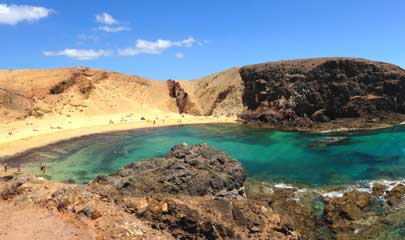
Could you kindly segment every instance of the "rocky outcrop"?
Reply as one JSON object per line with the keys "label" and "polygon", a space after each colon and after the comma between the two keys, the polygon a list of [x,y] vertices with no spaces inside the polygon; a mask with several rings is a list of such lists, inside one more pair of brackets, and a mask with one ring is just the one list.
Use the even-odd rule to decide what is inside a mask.
{"label": "rocky outcrop", "polygon": [[154,228],[171,230],[175,239],[241,239],[241,237],[237,235],[233,229],[220,223],[208,218],[195,209],[191,208],[185,204],[169,199],[153,199],[144,209],[133,211],[136,216],[149,222]]}
{"label": "rocky outcrop", "polygon": [[249,109],[240,115],[240,118],[246,121],[256,121],[282,127],[308,127],[321,122],[327,122],[340,118],[363,118],[384,117],[388,115],[405,113],[405,72],[400,68],[389,64],[359,59],[341,58],[323,58],[319,59],[311,59],[275,62],[246,66],[241,68],[240,72],[245,88],[243,98],[243,103]]}
{"label": "rocky outcrop", "polygon": [[231,158],[225,153],[217,150],[205,144],[190,145],[181,144],[175,146],[162,158],[146,159],[126,166],[117,172],[109,176],[98,176],[90,185],[91,191],[99,194],[109,201],[119,203],[128,212],[149,223],[152,228],[170,232],[175,239],[299,239],[292,227],[280,221],[280,216],[271,209],[268,202],[262,199],[248,199],[245,194],[244,183],[246,177],[242,166],[240,162]]}
{"label": "rocky outcrop", "polygon": [[398,205],[401,201],[405,200],[404,198],[405,196],[405,185],[401,184],[396,185],[391,191],[388,192],[387,197],[388,198],[387,200],[389,205],[394,207]]}
{"label": "rocky outcrop", "polygon": [[243,197],[244,193],[243,184],[246,177],[245,173],[240,162],[231,158],[225,153],[217,150],[205,144],[191,145],[181,144],[173,147],[163,158],[157,158],[147,159],[127,165],[116,173],[109,176],[98,176],[93,184],[111,185],[121,193],[133,195],[140,195],[157,193],[180,194],[184,194],[196,196],[211,195],[234,197]]}
{"label": "rocky outcrop", "polygon": [[181,87],[180,83],[173,80],[168,80],[167,83],[170,98],[175,98],[177,107],[180,114],[181,113],[188,113],[192,114],[199,115],[197,110],[195,109],[194,105],[191,101],[187,92]]}

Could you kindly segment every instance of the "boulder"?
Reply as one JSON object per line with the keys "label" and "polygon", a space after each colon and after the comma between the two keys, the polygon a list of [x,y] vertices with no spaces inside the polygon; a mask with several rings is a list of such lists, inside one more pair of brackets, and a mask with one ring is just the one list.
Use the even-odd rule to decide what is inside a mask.
{"label": "boulder", "polygon": [[219,195],[223,197],[244,197],[244,193],[243,188],[246,175],[240,162],[230,157],[225,153],[215,149],[205,144],[190,145],[184,144],[174,146],[163,158],[158,158],[146,159],[126,166],[117,172],[109,176],[101,176],[97,177],[93,184],[111,185],[121,193],[134,195],[160,193],[196,195]]}
{"label": "boulder", "polygon": [[89,206],[87,206],[85,207],[77,213],[80,215],[86,216],[87,217],[93,220],[94,220],[102,216],[100,212],[95,209],[96,208]]}
{"label": "boulder", "polygon": [[375,196],[383,196],[387,188],[384,184],[380,183],[375,183],[372,188],[372,194]]}
{"label": "boulder", "polygon": [[336,198],[326,199],[325,212],[327,220],[333,229],[344,229],[351,228],[351,222],[354,221],[359,220],[365,217],[367,213],[366,209],[369,205],[372,198],[371,194],[366,192],[362,192],[355,190],[346,193],[340,198]]}
{"label": "boulder", "polygon": [[401,184],[397,184],[392,190],[387,193],[387,201],[389,205],[393,207],[398,205],[403,197],[405,196],[405,185]]}
{"label": "boulder", "polygon": [[163,230],[169,230],[175,239],[241,239],[235,235],[235,232],[230,228],[225,226],[221,223],[217,223],[211,219],[207,219],[200,215],[196,210],[191,208],[184,204],[172,200],[164,199],[152,199],[145,209],[135,212],[136,216],[141,219],[144,219],[150,223],[153,228]]}

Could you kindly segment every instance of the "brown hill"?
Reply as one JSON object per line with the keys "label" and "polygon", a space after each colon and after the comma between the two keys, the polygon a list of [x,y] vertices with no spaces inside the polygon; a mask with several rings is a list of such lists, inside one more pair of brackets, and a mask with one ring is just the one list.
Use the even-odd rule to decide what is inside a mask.
{"label": "brown hill", "polygon": [[239,68],[234,68],[199,79],[190,81],[179,81],[181,85],[190,96],[190,97],[195,104],[199,112],[203,115],[238,114],[243,110],[242,97],[244,87],[239,72]]}
{"label": "brown hill", "polygon": [[31,116],[40,117],[47,115],[78,116],[90,116],[132,112],[141,114],[152,113],[186,113],[194,115],[238,115],[243,121],[264,123],[284,127],[311,127],[315,124],[342,118],[354,118],[365,119],[401,116],[405,113],[405,71],[399,67],[390,64],[361,59],[347,58],[317,58],[274,62],[245,66],[241,68],[234,68],[199,79],[188,81],[159,81],[146,79],[136,76],[129,76],[119,73],[87,68],[70,68],[46,70],[0,70],[0,122],[13,121]]}
{"label": "brown hill", "polygon": [[117,73],[94,69],[84,68],[64,68],[62,69],[40,70],[6,70],[0,71],[0,110],[2,117],[0,121],[22,119],[30,116],[41,117],[45,115],[55,114],[64,115],[83,115],[87,116],[126,112],[138,112],[155,110],[164,111],[172,111],[176,109],[175,103],[168,95],[165,83],[160,81],[154,81],[135,76],[129,76]]}

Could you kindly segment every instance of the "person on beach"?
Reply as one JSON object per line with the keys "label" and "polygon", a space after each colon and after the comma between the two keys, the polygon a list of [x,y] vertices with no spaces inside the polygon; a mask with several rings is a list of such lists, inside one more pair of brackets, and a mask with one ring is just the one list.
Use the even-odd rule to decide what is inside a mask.
{"label": "person on beach", "polygon": [[44,175],[46,172],[46,165],[42,162],[40,166],[40,170]]}
{"label": "person on beach", "polygon": [[153,125],[157,124],[156,123],[156,120],[153,120]]}
{"label": "person on beach", "polygon": [[20,173],[21,173],[21,165],[19,163],[17,167],[17,172]]}
{"label": "person on beach", "polygon": [[8,164],[6,163],[4,163],[4,172],[7,172],[8,168]]}

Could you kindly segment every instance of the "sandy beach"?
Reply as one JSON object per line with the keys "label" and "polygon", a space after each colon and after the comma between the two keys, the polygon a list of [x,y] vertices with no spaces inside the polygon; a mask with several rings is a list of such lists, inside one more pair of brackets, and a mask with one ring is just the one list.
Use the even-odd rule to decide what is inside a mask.
{"label": "sandy beach", "polygon": [[[183,115],[172,113],[153,112],[145,115],[129,113],[125,113],[88,117],[79,117],[71,118],[63,116],[49,116],[43,119],[31,118],[21,121],[0,125],[0,157],[8,156],[20,153],[30,149],[39,147],[56,142],[86,135],[116,131],[129,130],[145,128],[171,126],[189,124],[216,123],[232,123],[236,122],[236,117],[214,116],[194,116],[185,114]],[[141,120],[142,116],[146,120]]]}

